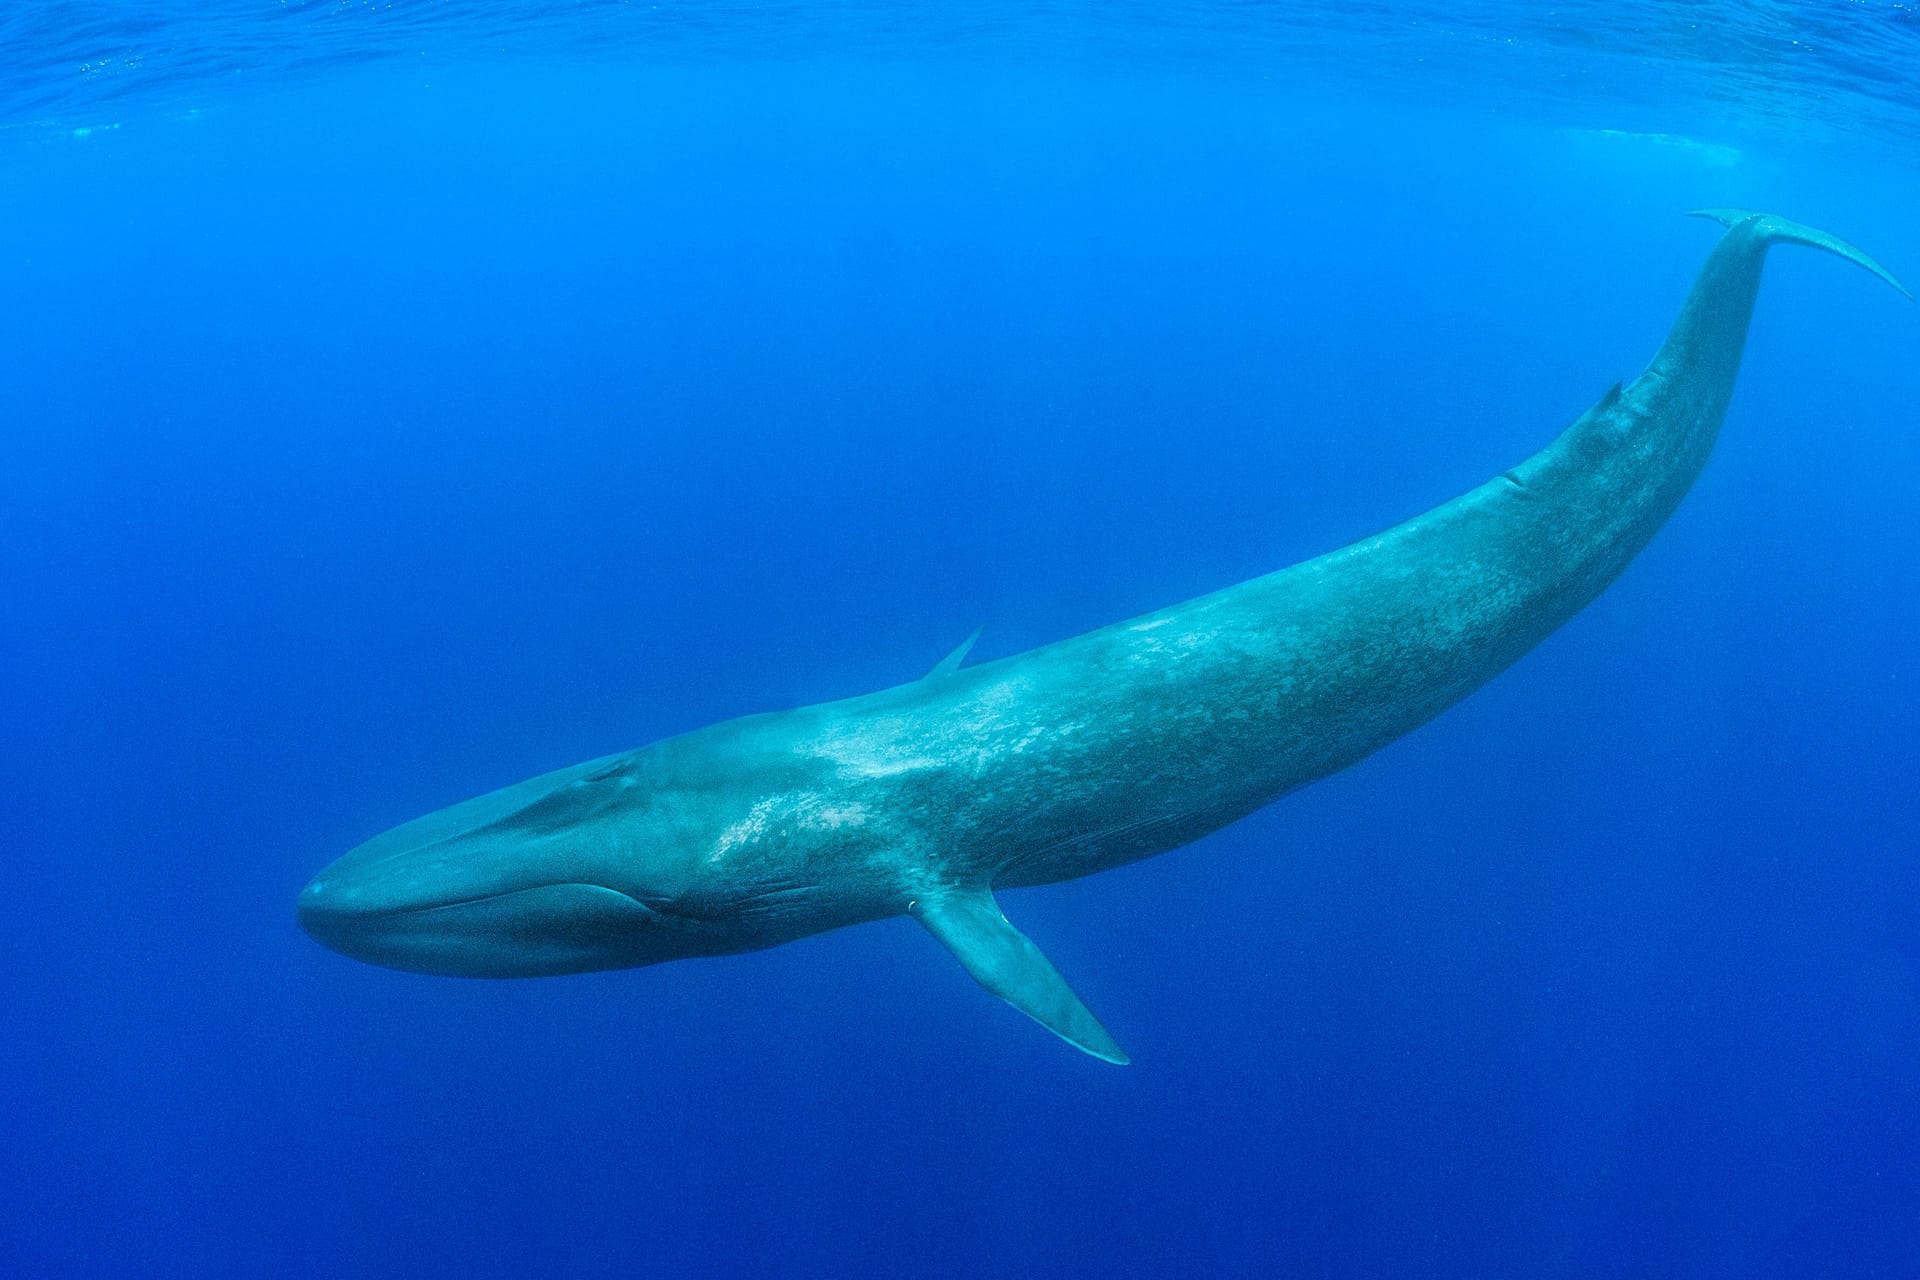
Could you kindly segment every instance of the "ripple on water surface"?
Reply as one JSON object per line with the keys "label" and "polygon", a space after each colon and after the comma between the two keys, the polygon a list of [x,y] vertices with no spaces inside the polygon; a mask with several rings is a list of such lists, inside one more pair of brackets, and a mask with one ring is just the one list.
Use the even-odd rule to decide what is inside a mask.
{"label": "ripple on water surface", "polygon": [[1800,132],[1838,131],[1910,138],[1920,118],[1920,3],[1906,0],[1754,0],[1688,4],[1595,0],[1556,4],[1415,2],[1390,6],[1116,1],[1101,4],[959,3],[913,8],[884,3],[577,0],[573,3],[476,0],[81,0],[72,4],[0,6],[0,127],[70,133],[106,127],[121,114],[209,108],[244,87],[286,83],[345,66],[406,59],[431,65],[481,58],[728,60],[771,57],[1002,58],[1043,65],[1146,66],[1333,77],[1384,95],[1451,95],[1512,109],[1605,108],[1622,123],[1651,128],[1662,112]]}

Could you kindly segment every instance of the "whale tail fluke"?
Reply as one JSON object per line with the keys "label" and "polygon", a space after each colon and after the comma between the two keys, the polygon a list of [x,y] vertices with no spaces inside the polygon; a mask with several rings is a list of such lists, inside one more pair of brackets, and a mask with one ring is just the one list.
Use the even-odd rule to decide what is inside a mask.
{"label": "whale tail fluke", "polygon": [[1747,224],[1765,241],[1779,241],[1821,248],[1853,262],[1880,278],[1911,301],[1915,296],[1890,272],[1869,255],[1838,237],[1777,215],[1736,208],[1705,208],[1689,211],[1689,215],[1712,219],[1730,229]]}

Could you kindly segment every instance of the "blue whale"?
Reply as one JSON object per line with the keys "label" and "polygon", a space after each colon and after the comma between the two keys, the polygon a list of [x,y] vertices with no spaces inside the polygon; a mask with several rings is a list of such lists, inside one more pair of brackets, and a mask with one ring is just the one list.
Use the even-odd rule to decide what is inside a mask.
{"label": "blue whale", "polygon": [[1127,1057],[1035,945],[1003,917],[992,891],[1081,877],[1180,847],[1365,756],[1429,720],[1495,676],[1594,599],[1653,537],[1695,481],[1711,452],[1734,386],[1768,248],[1779,241],[1821,248],[1854,262],[1906,293],[1886,270],[1844,241],[1776,216],[1717,208],[1700,212],[1726,226],[1653,362],[1633,381],[1615,386],[1543,450],[1460,497],[1368,539],[1268,576],[1013,657],[965,667],[970,639],[920,681],[857,698],[739,719],[547,774],[428,815],[371,838],[323,870],[299,895],[300,922],[322,944],[376,965],[448,975],[531,977],[759,949],[841,926],[910,913],[984,986],[1088,1054],[1121,1064]]}

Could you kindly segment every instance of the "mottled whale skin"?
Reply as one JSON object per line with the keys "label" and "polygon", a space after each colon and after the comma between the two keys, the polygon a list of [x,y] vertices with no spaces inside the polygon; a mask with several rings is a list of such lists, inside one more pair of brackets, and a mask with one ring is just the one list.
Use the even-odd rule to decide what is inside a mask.
{"label": "mottled whale skin", "polygon": [[1706,463],[1732,393],[1768,245],[1784,241],[1826,248],[1901,286],[1866,255],[1827,234],[1767,214],[1705,210],[1728,228],[1704,265],[1669,336],[1644,374],[1609,392],[1544,450],[1455,500],[1368,539],[1268,576],[1020,655],[963,668],[965,644],[923,680],[858,698],[735,720],[535,778],[399,826],[354,849],[314,878],[299,899],[302,925],[333,949],[387,967],[469,976],[530,976],[630,966],[761,948],[842,926],[911,912],[985,986],[1089,1054],[1118,1063],[1127,1057],[1035,947],[1003,918],[990,892],[1081,877],[1176,848],[1353,763],[1432,718],[1495,676],[1597,596],[1656,534]]}

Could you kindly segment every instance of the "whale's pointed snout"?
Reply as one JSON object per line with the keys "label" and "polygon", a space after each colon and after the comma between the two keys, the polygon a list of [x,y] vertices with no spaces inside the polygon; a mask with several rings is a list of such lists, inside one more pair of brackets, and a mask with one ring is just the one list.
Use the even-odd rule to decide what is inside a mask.
{"label": "whale's pointed snout", "polygon": [[325,897],[323,880],[317,878],[303,887],[297,900],[296,917],[301,928],[318,941],[326,944],[333,923],[328,903]]}
{"label": "whale's pointed snout", "polygon": [[354,943],[382,913],[356,905],[352,896],[338,893],[327,874],[323,873],[309,882],[299,893],[296,909],[297,922],[308,935],[329,948],[350,955],[356,954]]}
{"label": "whale's pointed snout", "polygon": [[383,893],[378,879],[353,866],[355,855],[348,855],[309,881],[299,892],[296,909],[298,924],[309,936],[335,952],[377,963],[391,963],[382,953],[410,917],[448,905],[448,900],[416,896],[410,900],[395,893],[390,882]]}

